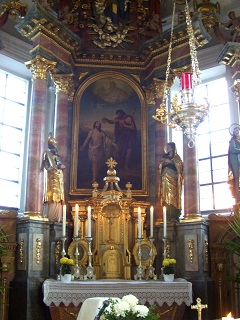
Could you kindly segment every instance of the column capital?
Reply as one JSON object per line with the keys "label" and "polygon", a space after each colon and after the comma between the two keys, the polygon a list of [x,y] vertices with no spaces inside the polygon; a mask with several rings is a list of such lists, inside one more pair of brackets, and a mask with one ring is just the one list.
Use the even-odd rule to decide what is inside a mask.
{"label": "column capital", "polygon": [[25,63],[25,65],[29,70],[31,67],[32,76],[33,74],[33,79],[42,79],[46,80],[47,78],[48,72],[52,71],[55,67],[57,63],[57,62],[52,61],[48,60],[43,57],[39,55],[38,54],[35,58]]}
{"label": "column capital", "polygon": [[[153,83],[155,99],[162,99],[164,95],[164,86],[166,82],[166,80],[164,80],[155,78],[153,79]],[[167,92],[169,89],[173,84],[175,77],[176,76],[170,76],[167,83]]]}
{"label": "column capital", "polygon": [[230,87],[232,88],[230,88],[233,93],[235,97],[237,102],[240,102],[240,79],[236,79],[238,80],[235,80],[233,85]]}
{"label": "column capital", "polygon": [[69,95],[69,90],[70,92],[71,85],[73,81],[73,74],[51,74],[51,77],[54,83],[56,89],[56,93],[61,93]]}

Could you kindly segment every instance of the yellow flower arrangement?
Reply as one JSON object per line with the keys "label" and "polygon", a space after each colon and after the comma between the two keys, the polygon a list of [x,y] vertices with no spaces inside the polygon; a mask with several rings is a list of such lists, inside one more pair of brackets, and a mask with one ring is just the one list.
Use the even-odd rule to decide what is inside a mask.
{"label": "yellow flower arrangement", "polygon": [[176,259],[170,258],[165,258],[162,262],[163,270],[163,274],[174,274],[175,272],[176,263]]}
{"label": "yellow flower arrangement", "polygon": [[72,267],[74,264],[74,263],[73,259],[71,259],[66,256],[60,259],[60,264],[62,265],[61,268],[61,274],[63,275],[67,274],[71,274],[72,272]]}

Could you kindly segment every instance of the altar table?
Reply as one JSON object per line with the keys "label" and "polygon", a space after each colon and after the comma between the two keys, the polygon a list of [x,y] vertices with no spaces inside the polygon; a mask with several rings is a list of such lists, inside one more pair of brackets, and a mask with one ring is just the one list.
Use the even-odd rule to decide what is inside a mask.
{"label": "altar table", "polygon": [[159,307],[158,310],[161,314],[161,320],[164,320],[164,315],[168,313],[167,319],[174,319],[176,313],[177,311],[177,319],[181,320],[180,313],[184,314],[185,306],[190,306],[192,303],[192,283],[189,282],[183,279],[177,279],[173,282],[153,281],[109,280],[83,281],[74,281],[67,283],[51,279],[46,279],[43,284],[43,300],[46,305],[50,307],[51,316],[53,320],[61,320],[76,319],[82,303],[87,298],[99,296],[108,298],[109,297],[121,297],[128,294],[133,294],[138,298],[140,304],[152,305],[155,304]]}

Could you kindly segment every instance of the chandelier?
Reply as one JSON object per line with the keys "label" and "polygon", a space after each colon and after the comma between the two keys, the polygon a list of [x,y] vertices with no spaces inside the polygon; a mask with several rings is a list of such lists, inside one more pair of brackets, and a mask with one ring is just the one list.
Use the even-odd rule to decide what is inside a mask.
{"label": "chandelier", "polygon": [[191,72],[184,72],[180,74],[180,78],[181,88],[180,92],[181,96],[181,103],[178,102],[177,94],[175,95],[171,104],[170,110],[168,110],[167,105],[168,96],[170,91],[169,82],[169,78],[171,63],[171,58],[173,42],[174,19],[175,15],[175,0],[173,4],[173,10],[170,39],[167,64],[166,75],[163,91],[163,101],[156,110],[156,114],[152,117],[156,120],[172,128],[180,128],[189,140],[188,145],[191,149],[195,144],[195,137],[199,124],[204,121],[205,117],[209,111],[209,104],[206,98],[204,104],[196,104],[194,101],[194,88],[200,81],[200,72],[198,64],[195,40],[188,3],[188,0],[186,0],[185,11],[186,20],[191,62]]}

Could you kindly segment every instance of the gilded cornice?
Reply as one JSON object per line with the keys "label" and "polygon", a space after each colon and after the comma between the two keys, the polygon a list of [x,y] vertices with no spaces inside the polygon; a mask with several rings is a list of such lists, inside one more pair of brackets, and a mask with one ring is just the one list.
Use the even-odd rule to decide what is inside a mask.
{"label": "gilded cornice", "polygon": [[220,64],[224,64],[231,67],[235,67],[238,62],[239,64],[240,60],[240,43],[234,42],[229,42],[225,44],[223,49],[217,59],[217,62]]}
{"label": "gilded cornice", "polygon": [[46,10],[37,3],[36,1],[32,8],[23,20],[16,27],[19,32],[30,40],[33,41],[35,37],[38,33],[44,34],[58,43],[64,48],[71,52],[73,56],[79,55],[82,50],[82,39],[77,35],[70,30],[59,21],[57,19],[57,14],[50,10]]}
{"label": "gilded cornice", "polygon": [[[60,73],[71,73],[74,67],[77,72],[87,72],[89,68],[103,71],[106,70],[121,70],[125,72],[129,71],[141,80],[142,85],[147,86],[155,78],[165,79],[167,56],[169,46],[170,34],[169,30],[145,42],[137,50],[133,50],[112,48],[103,49],[99,48],[85,48],[82,39],[58,20],[57,15],[54,11],[45,9],[36,2],[22,22],[17,25],[18,31],[33,42],[32,56],[40,55],[49,60],[57,61],[57,68]],[[172,68],[178,68],[188,64],[190,60],[188,39],[186,27],[186,23],[175,26],[173,35],[172,48]],[[211,40],[201,21],[195,16],[193,19],[193,28],[197,48]]]}
{"label": "gilded cornice", "polygon": [[[61,54],[59,54],[61,49],[59,46],[59,50],[55,50],[58,51],[55,53],[54,51],[44,47],[42,45],[38,45],[34,47],[30,52],[33,57],[35,57],[38,55],[42,56],[51,61],[55,61],[57,63],[56,66],[59,72],[66,73],[72,73],[72,65],[73,61],[71,64],[68,60],[72,60],[70,59],[63,59]],[[56,49],[58,49],[58,45],[57,44]]]}

